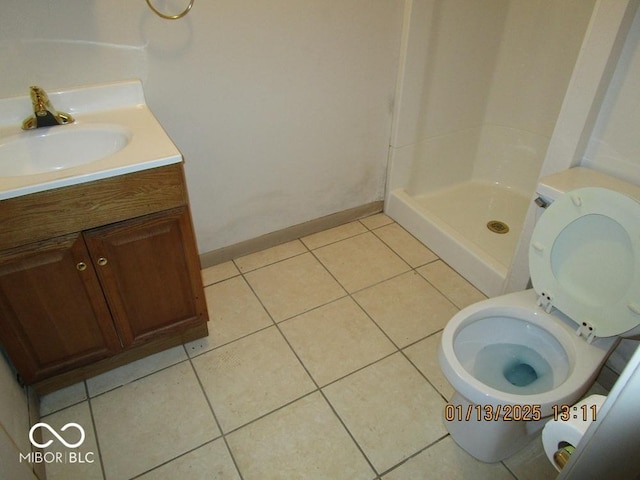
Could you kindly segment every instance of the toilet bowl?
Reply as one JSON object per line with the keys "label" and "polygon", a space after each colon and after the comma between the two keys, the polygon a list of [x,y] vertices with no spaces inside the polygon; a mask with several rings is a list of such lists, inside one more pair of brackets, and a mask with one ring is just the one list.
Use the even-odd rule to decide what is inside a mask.
{"label": "toilet bowl", "polygon": [[[508,458],[522,448],[537,434],[553,411],[554,406],[571,405],[581,398],[594,381],[605,360],[618,342],[618,337],[596,338],[589,344],[575,333],[576,327],[573,321],[556,309],[549,312],[536,304],[538,295],[533,288],[482,301],[463,309],[450,320],[443,332],[438,358],[442,370],[455,392],[448,405],[456,407],[445,418],[445,424],[453,439],[466,451],[480,460],[492,463]],[[523,386],[514,385],[513,378],[507,378],[515,365],[524,365],[534,370],[539,376]],[[492,354],[494,347],[505,347]],[[543,365],[536,363],[541,358],[545,361]]]}
{"label": "toilet bowl", "polygon": [[531,238],[529,260],[533,288],[485,300],[464,308],[450,320],[443,331],[439,354],[441,370],[456,391],[445,408],[444,424],[454,440],[471,455],[485,462],[497,462],[512,455],[527,444],[539,431],[551,415],[564,405],[571,405],[581,398],[597,377],[599,371],[621,336],[637,335],[640,330],[640,203],[628,195],[599,187],[586,187],[567,192],[551,204],[538,220]]}

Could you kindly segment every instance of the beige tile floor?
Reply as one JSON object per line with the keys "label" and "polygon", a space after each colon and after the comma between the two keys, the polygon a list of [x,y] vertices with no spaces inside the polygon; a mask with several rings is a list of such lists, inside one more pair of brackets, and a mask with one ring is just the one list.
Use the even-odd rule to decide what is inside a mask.
{"label": "beige tile floor", "polygon": [[42,419],[58,429],[70,421],[80,423],[88,434],[81,449],[92,454],[90,463],[50,463],[47,468],[49,479],[183,479],[269,479],[390,480],[440,478],[454,479],[552,479],[557,475],[544,456],[539,439],[517,455],[499,464],[482,464],[463,452],[449,437],[440,418],[452,390],[438,368],[436,353],[442,327],[457,310],[484,297],[391,219],[379,214],[203,270],[211,317],[209,337],[168,350],[41,398]]}

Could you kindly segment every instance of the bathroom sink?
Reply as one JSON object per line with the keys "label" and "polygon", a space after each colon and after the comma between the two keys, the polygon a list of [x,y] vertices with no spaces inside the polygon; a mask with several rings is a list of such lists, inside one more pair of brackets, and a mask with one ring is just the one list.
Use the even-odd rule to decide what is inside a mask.
{"label": "bathroom sink", "polygon": [[35,114],[30,96],[0,98],[0,201],[57,188],[89,182],[182,162],[182,156],[165,131],[146,104],[142,84],[138,79],[75,88],[56,92],[48,92],[48,97],[56,110],[71,113],[76,122],[63,125],[47,126],[24,131],[21,127],[25,118]]}
{"label": "bathroom sink", "polygon": [[11,177],[37,174],[46,172],[62,170],[90,163],[109,156],[122,149],[128,144],[132,133],[126,128],[116,125],[94,125],[73,125],[49,127],[23,133],[3,140],[0,144],[0,177]]}

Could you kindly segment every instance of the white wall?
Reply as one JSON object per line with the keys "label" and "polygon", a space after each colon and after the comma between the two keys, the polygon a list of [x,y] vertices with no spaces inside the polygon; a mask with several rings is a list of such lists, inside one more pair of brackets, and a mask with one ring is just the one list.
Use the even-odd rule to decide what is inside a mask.
{"label": "white wall", "polygon": [[[402,24],[404,0],[196,0],[192,11],[182,20],[166,21],[154,15],[142,0],[3,0],[0,22],[0,96],[26,95],[28,85],[37,84],[51,90],[77,85],[136,77],[142,78],[149,105],[185,157],[188,184],[200,253],[206,252],[345,209],[382,200]],[[174,13],[183,9],[187,0],[156,1],[156,5]]]}
{"label": "white wall", "polygon": [[585,153],[580,164],[635,183],[640,185],[640,136],[638,129],[640,122],[640,13],[636,12],[635,17],[628,34],[619,61],[604,99]]}
{"label": "white wall", "polygon": [[28,462],[20,462],[20,453],[26,455],[32,450],[28,437],[30,427],[27,395],[24,389],[20,387],[16,381],[13,373],[2,354],[0,354],[0,469],[2,478],[8,480],[36,480]]}

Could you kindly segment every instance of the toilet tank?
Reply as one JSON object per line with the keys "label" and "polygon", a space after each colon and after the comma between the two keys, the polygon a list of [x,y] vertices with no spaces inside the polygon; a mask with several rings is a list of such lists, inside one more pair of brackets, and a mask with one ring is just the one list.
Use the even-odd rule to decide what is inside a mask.
{"label": "toilet tank", "polygon": [[542,178],[539,182],[536,190],[538,198],[535,203],[543,207],[551,203],[565,193],[578,188],[589,187],[601,187],[620,192],[640,202],[640,186],[625,181],[598,171],[582,167],[576,167]]}

